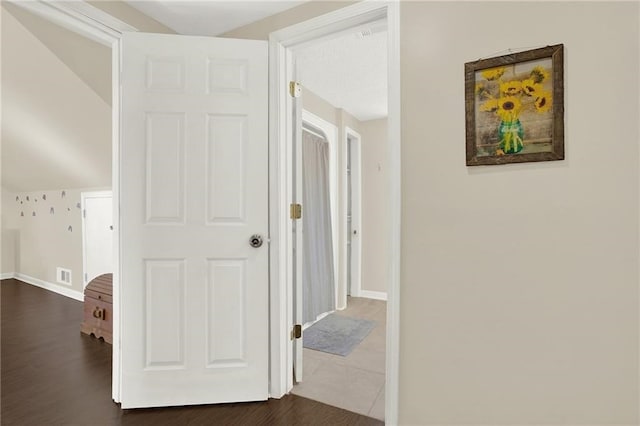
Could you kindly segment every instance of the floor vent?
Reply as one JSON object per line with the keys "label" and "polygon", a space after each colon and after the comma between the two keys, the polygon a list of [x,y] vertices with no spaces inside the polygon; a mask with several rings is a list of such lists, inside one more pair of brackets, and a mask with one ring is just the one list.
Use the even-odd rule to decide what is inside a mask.
{"label": "floor vent", "polygon": [[57,282],[63,284],[68,285],[72,285],[71,270],[59,267],[57,269]]}

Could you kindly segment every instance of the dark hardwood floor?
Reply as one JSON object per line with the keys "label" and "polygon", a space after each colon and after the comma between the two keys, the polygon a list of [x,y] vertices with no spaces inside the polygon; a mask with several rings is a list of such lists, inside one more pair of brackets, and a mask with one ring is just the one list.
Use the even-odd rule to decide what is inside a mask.
{"label": "dark hardwood floor", "polygon": [[288,395],[279,400],[272,399],[265,402],[132,410],[123,410],[111,400],[111,345],[80,333],[80,323],[82,319],[82,303],[15,280],[3,280],[0,287],[1,311],[1,353],[0,424],[5,425],[208,425],[381,425],[383,422],[297,396]]}

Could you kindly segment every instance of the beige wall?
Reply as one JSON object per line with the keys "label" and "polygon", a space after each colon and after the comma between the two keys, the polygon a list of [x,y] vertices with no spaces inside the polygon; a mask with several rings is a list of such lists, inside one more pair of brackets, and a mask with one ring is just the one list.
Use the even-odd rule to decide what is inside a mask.
{"label": "beige wall", "polygon": [[4,214],[5,206],[10,206],[16,195],[2,187],[1,192],[0,219],[1,238],[0,257],[1,261],[0,266],[0,274],[11,274],[15,272],[16,268],[15,254],[16,232],[14,229],[10,229],[8,224],[6,215]]}
{"label": "beige wall", "polygon": [[362,205],[362,289],[386,293],[387,289],[389,273],[388,251],[390,230],[389,225],[391,204],[390,206],[389,181],[390,177],[387,144],[387,118],[362,122],[359,131],[362,137],[361,149],[362,185],[361,201]]}
{"label": "beige wall", "polygon": [[[638,103],[639,15],[637,3],[499,2],[408,2],[401,5],[402,130],[402,259],[400,374],[400,419],[402,424],[492,424],[564,424],[583,425],[638,424],[638,316],[639,216]],[[471,168],[465,166],[465,142],[463,64],[508,48],[565,44],[565,99],[566,161]]]}
{"label": "beige wall", "polygon": [[[111,184],[111,107],[59,58],[17,19],[2,7],[1,45],[2,123],[1,129],[2,149],[2,186],[15,192],[70,187],[99,187]],[[85,60],[93,60],[93,55]]]}
{"label": "beige wall", "polygon": [[16,261],[15,257],[16,249],[15,247],[17,238],[15,230],[9,229],[5,229],[3,226],[1,233],[1,265],[0,274],[7,276],[2,278],[7,278],[15,272],[16,268]]}
{"label": "beige wall", "polygon": [[[14,271],[5,271],[3,266],[3,272],[15,272],[80,292],[83,292],[82,276],[83,270],[82,247],[82,222],[80,205],[81,193],[86,189],[67,189],[63,198],[62,190],[12,193],[3,198],[2,213],[3,232],[9,231],[15,235],[15,263],[16,267]],[[72,286],[57,284],[56,271],[57,266],[72,270]]]}
{"label": "beige wall", "polygon": [[340,110],[335,107],[325,100],[309,90],[303,87],[302,101],[303,109],[308,111],[328,122],[338,126],[340,119]]}
{"label": "beige wall", "polygon": [[[2,5],[2,13],[9,13],[40,42],[103,100],[110,107],[112,94],[111,59],[111,48],[71,31],[28,11],[17,5],[4,1]],[[8,36],[8,41],[19,45],[25,49],[24,41],[17,35],[3,31],[3,39]]]}

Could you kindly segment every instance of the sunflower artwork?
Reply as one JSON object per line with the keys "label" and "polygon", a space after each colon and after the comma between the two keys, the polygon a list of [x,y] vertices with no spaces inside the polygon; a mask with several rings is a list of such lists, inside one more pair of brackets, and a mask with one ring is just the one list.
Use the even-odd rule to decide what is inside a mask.
{"label": "sunflower artwork", "polygon": [[[520,57],[530,60],[519,60],[513,55],[485,60],[489,66],[473,67],[470,71],[467,63],[467,165],[473,165],[560,159],[564,156],[562,121],[562,102],[557,102],[555,96],[562,95],[562,81],[556,81],[558,60],[551,55],[542,58],[537,55],[525,55]],[[560,156],[558,143],[562,143]]]}
{"label": "sunflower artwork", "polygon": [[527,135],[534,136],[527,139],[527,152],[549,151],[551,143],[550,129],[552,98],[552,89],[549,74],[551,59],[546,60],[489,69],[477,72],[477,81],[475,90],[479,106],[476,118],[476,123],[482,123],[488,127],[483,142],[479,146],[483,151],[478,155],[502,155],[517,154],[525,150],[525,129],[520,117],[531,125]]}

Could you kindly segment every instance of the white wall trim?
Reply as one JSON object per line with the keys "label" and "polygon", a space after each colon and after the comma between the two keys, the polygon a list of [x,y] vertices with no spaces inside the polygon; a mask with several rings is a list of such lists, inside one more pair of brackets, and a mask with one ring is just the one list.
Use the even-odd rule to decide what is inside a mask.
{"label": "white wall trim", "polygon": [[[287,166],[292,160],[292,155],[287,145],[279,142],[290,137],[293,129],[287,126],[286,117],[278,114],[281,109],[290,108],[292,103],[287,91],[281,89],[287,87],[285,70],[289,68],[290,56],[282,44],[272,41],[270,35],[269,48],[269,190],[269,207],[270,289],[269,294],[270,312],[269,327],[270,331],[269,396],[273,398],[281,398],[288,390],[287,383],[292,382],[293,370],[286,365],[293,356],[292,344],[281,337],[288,331],[288,322],[292,315],[292,304],[283,304],[282,300],[292,301],[292,295],[289,288],[292,250],[290,239],[292,238],[287,211],[290,201],[287,197],[287,182],[291,181]],[[273,83],[277,78],[277,84]]]}
{"label": "white wall trim", "polygon": [[401,222],[402,208],[401,163],[401,82],[400,57],[400,2],[389,2],[387,9],[388,43],[388,109],[389,107],[387,138],[387,148],[389,155],[389,172],[390,205],[395,207],[391,209],[390,220],[389,239],[391,244],[388,248],[389,270],[387,294],[388,299],[387,308],[386,351],[385,415],[386,423],[390,425],[398,425],[399,391],[400,328],[401,256]]}
{"label": "white wall trim", "polygon": [[11,279],[15,278],[15,272],[10,272],[8,273],[4,273],[0,274],[0,280]]}
{"label": "white wall trim", "polygon": [[111,35],[118,37],[124,32],[131,32],[138,31],[136,28],[95,7],[84,1],[75,1],[59,1],[58,4],[63,5],[65,12],[72,15],[77,18],[86,22],[96,21],[102,25],[112,30]]}
{"label": "white wall trim", "polygon": [[270,395],[279,398],[293,387],[290,371],[293,364],[291,345],[288,334],[292,323],[292,294],[286,279],[287,271],[275,268],[290,267],[285,263],[288,252],[286,237],[287,220],[285,214],[273,215],[286,212],[288,201],[285,196],[287,178],[286,173],[286,154],[291,141],[290,135],[292,126],[287,111],[292,111],[287,95],[288,85],[287,78],[291,76],[288,54],[295,47],[365,23],[386,18],[388,23],[389,97],[389,119],[387,148],[390,160],[390,187],[394,208],[390,218],[389,279],[387,314],[386,383],[385,418],[387,424],[394,425],[398,423],[399,337],[399,320],[401,211],[400,114],[400,49],[399,2],[364,1],[272,33],[269,37],[270,49],[270,150],[270,185],[271,216],[270,228],[280,239],[278,247],[272,246],[271,278],[279,281],[271,281],[271,336]]}
{"label": "white wall trim", "polygon": [[385,292],[374,291],[368,290],[361,290],[360,292],[360,296],[358,297],[373,299],[378,300],[387,301],[387,293]]}
{"label": "white wall trim", "polygon": [[[345,177],[344,200],[344,210],[343,214],[346,223],[348,196],[346,187],[350,179],[352,188],[351,197],[351,218],[352,228],[356,229],[358,233],[355,239],[351,236],[351,265],[346,265],[347,261],[347,256],[346,249],[344,254],[345,270],[345,279],[346,281],[349,269],[351,273],[351,296],[356,297],[360,297],[362,288],[362,136],[357,132],[348,126],[344,126],[344,152],[346,157],[349,146],[347,142],[350,137],[352,140],[350,156],[351,166],[351,176],[346,175],[346,159],[344,171]],[[345,248],[346,246],[346,233],[345,231]]]}
{"label": "white wall trim", "polygon": [[386,10],[391,2],[382,2],[374,0],[366,0],[361,2],[311,19],[279,30],[270,34],[270,39],[272,38],[285,48],[302,47],[309,43],[315,42],[329,36],[333,36],[345,30],[349,30],[360,25],[377,21],[386,18]]}
{"label": "white wall trim", "polygon": [[84,1],[63,1],[57,2],[40,0],[32,1],[7,0],[12,3],[67,29],[72,31],[106,46],[111,47],[114,39],[119,38],[123,31],[137,31],[137,29],[117,19]]}
{"label": "white wall trim", "polygon": [[120,173],[120,143],[121,139],[120,124],[120,106],[121,98],[120,94],[121,48],[121,42],[119,38],[112,43],[112,136],[113,140],[112,155],[112,176],[113,242],[113,325],[112,384],[112,397],[115,402],[120,403],[121,387],[121,351],[120,290],[121,283],[120,278],[120,240]]}
{"label": "white wall trim", "polygon": [[20,273],[15,273],[13,278],[34,286],[42,288],[67,297],[80,301],[84,301],[84,293],[64,287],[57,284],[52,283],[36,278]]}

